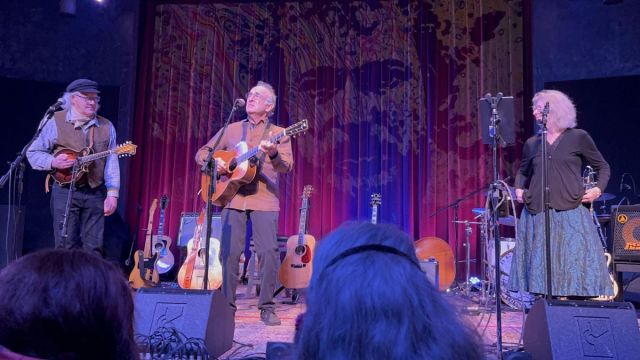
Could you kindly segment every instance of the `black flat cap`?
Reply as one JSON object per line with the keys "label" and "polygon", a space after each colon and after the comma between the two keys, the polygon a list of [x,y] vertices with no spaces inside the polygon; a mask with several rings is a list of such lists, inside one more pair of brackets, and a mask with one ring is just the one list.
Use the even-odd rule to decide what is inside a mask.
{"label": "black flat cap", "polygon": [[71,92],[94,93],[101,93],[98,89],[98,83],[94,81],[86,79],[76,79],[69,84],[66,89],[66,92],[73,93]]}

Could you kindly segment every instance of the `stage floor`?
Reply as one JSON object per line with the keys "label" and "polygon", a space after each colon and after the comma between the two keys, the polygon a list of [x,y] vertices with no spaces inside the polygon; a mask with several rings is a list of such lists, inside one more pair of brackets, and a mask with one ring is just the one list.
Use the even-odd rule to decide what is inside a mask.
{"label": "stage floor", "polygon": [[[296,316],[305,310],[303,294],[296,304],[291,303],[291,299],[283,292],[276,297],[277,307],[276,311],[282,322],[281,326],[266,326],[260,321],[255,292],[247,296],[245,286],[239,285],[238,290],[236,321],[233,348],[219,358],[224,359],[239,359],[249,357],[265,357],[267,342],[293,342]],[[496,323],[495,304],[486,310],[470,299],[461,294],[443,293],[445,297],[472,328],[476,329],[482,339],[488,359],[498,359],[496,348]],[[520,341],[524,319],[523,311],[515,310],[503,304],[502,309],[502,333],[503,351],[517,348]]]}

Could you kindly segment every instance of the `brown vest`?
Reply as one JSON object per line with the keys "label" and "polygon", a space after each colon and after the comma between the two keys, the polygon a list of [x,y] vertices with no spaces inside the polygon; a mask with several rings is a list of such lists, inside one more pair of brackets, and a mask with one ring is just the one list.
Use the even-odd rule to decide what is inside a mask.
{"label": "brown vest", "polygon": [[[67,111],[59,111],[54,114],[57,130],[57,140],[53,150],[54,154],[64,148],[80,152],[89,145],[89,132],[85,133],[80,129],[75,129],[73,123],[66,121]],[[111,124],[109,120],[97,115],[97,121],[99,126],[94,126],[93,145],[91,153],[95,153],[108,150]],[[104,184],[104,170],[106,162],[106,158],[102,158],[92,162],[88,168],[87,180],[92,189]]]}

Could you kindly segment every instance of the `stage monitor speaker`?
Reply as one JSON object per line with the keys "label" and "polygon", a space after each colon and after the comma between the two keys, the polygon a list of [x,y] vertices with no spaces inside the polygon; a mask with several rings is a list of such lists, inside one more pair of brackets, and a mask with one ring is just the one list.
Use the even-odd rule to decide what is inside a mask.
{"label": "stage monitor speaker", "polygon": [[[178,238],[177,245],[186,247],[189,241],[193,236],[199,215],[199,212],[182,212],[181,217]],[[220,241],[221,233],[221,215],[218,213],[214,213],[212,216],[212,236]]]}
{"label": "stage monitor speaker", "polygon": [[614,261],[640,262],[640,205],[620,205],[620,206],[611,206],[612,220],[613,254]]}
{"label": "stage monitor speaker", "polygon": [[294,356],[295,352],[295,346],[293,343],[283,342],[267,342],[266,349],[266,360],[292,360],[296,358]]}
{"label": "stage monitor speaker", "polygon": [[534,304],[527,317],[524,329],[524,346],[526,351],[536,359],[638,359],[640,355],[640,335],[634,307],[631,303],[582,301],[565,301],[540,299]]}
{"label": "stage monitor speaker", "polygon": [[[170,330],[174,329],[188,339],[201,339],[204,343],[211,358],[217,358],[232,347],[235,326],[234,313],[224,295],[219,291],[151,288],[140,288],[135,295],[135,330],[136,336],[149,337],[157,331]],[[169,343],[167,348],[168,350],[181,344]],[[155,340],[162,337],[158,336]]]}

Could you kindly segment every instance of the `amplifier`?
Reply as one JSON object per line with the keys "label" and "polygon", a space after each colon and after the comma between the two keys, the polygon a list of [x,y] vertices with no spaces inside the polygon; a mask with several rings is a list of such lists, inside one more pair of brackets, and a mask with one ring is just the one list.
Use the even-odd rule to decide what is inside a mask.
{"label": "amplifier", "polygon": [[611,207],[612,233],[613,243],[612,252],[614,261],[625,261],[640,262],[640,205],[622,205]]}
{"label": "amplifier", "polygon": [[[181,217],[177,245],[186,247],[189,241],[193,236],[199,215],[199,212],[182,212]],[[221,217],[220,213],[212,213],[212,231],[211,236],[216,239],[220,240],[221,236]]]}
{"label": "amplifier", "polygon": [[435,258],[431,257],[429,259],[420,261],[420,266],[422,270],[425,274],[430,283],[437,289],[439,288],[439,271],[438,267],[439,267],[438,261]]}

